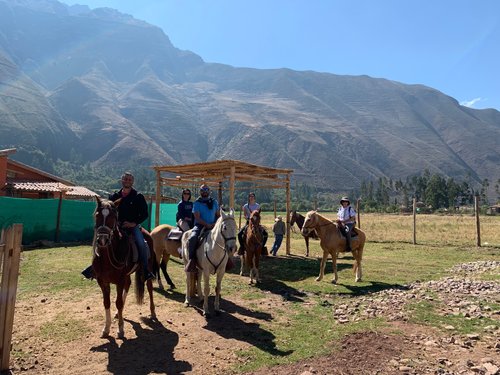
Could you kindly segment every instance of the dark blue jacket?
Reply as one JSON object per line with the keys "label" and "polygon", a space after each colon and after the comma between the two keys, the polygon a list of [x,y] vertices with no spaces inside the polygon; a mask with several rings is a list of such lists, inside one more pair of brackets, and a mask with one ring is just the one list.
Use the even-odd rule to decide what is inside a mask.
{"label": "dark blue jacket", "polygon": [[141,223],[148,218],[148,206],[145,199],[143,195],[132,188],[131,192],[127,196],[123,198],[122,197],[122,189],[114,194],[110,195],[109,199],[113,202],[120,198],[122,199],[120,203],[118,207],[118,218],[120,222],[128,221],[129,222],[133,222],[137,224]]}
{"label": "dark blue jacket", "polygon": [[194,224],[194,216],[192,211],[193,209],[193,203],[194,202],[181,200],[178,204],[177,209],[176,218],[176,222],[180,220],[181,219],[185,220],[186,217],[191,219],[188,222],[190,228],[192,228]]}

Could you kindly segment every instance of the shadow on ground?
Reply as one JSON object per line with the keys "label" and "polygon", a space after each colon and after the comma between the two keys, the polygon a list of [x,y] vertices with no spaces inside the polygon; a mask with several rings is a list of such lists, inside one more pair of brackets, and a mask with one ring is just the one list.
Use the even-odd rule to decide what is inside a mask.
{"label": "shadow on ground", "polygon": [[178,374],[192,370],[192,366],[188,362],[175,360],[173,354],[175,347],[178,343],[179,339],[178,334],[169,330],[156,320],[142,318],[141,321],[149,328],[144,328],[138,323],[131,320],[124,320],[128,323],[132,325],[137,337],[132,339],[125,339],[119,344],[120,342],[111,337],[108,338],[109,342],[99,346],[91,348],[91,351],[108,353],[108,361],[107,370],[113,374],[128,375],[140,375],[154,373]]}

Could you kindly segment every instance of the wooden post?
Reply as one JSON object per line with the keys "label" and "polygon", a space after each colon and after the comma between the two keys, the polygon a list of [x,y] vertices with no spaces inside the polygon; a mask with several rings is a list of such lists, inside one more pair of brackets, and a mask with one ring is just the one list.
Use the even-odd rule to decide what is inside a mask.
{"label": "wooden post", "polygon": [[218,201],[220,206],[224,205],[223,204],[222,189],[222,181],[219,181],[218,186]]}
{"label": "wooden post", "polygon": [[161,194],[162,187],[161,180],[161,173],[158,169],[156,172],[157,185],[156,183],[156,197],[155,218],[155,227],[159,226],[160,220],[160,214]]}
{"label": "wooden post", "polygon": [[480,199],[479,195],[475,195],[474,200],[475,214],[476,220],[477,240],[477,246],[480,247],[481,247],[480,227],[479,210],[479,201]]}
{"label": "wooden post", "polygon": [[61,190],[59,193],[59,199],[57,213],[56,226],[55,235],[55,239],[54,239],[56,243],[59,242],[60,232],[60,223],[62,204],[62,197],[63,193]]}
{"label": "wooden post", "polygon": [[10,354],[14,317],[16,296],[18,280],[23,226],[22,224],[15,224],[3,232],[0,241],[0,257],[2,273],[0,288],[0,372],[6,372],[9,368]]}
{"label": "wooden post", "polygon": [[416,197],[413,197],[413,244],[414,244],[418,243],[416,241]]}
{"label": "wooden post", "polygon": [[357,220],[357,227],[361,229],[360,216],[360,198],[358,198],[356,202],[356,206]]}
{"label": "wooden post", "polygon": [[150,199],[148,209],[148,230],[150,231],[152,230],[151,225],[152,224],[151,221],[152,209],[153,197],[154,196],[150,195]]}
{"label": "wooden post", "polygon": [[[234,165],[230,167],[230,172],[229,191],[230,195],[229,202],[229,207],[234,209],[235,207],[235,202],[234,198],[235,190],[235,167]],[[241,223],[241,214],[240,216],[240,225]]]}
{"label": "wooden post", "polygon": [[291,175],[287,174],[286,179],[286,255],[290,255],[290,200],[291,199],[290,192],[290,176]]}
{"label": "wooden post", "polygon": [[239,221],[239,229],[241,229],[242,214],[243,210],[241,206],[240,208]]}

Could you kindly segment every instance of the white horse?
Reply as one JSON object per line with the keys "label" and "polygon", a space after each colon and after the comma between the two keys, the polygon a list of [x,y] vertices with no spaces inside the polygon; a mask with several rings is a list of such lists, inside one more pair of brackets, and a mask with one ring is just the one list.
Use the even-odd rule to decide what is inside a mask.
{"label": "white horse", "polygon": [[[220,215],[213,228],[197,249],[197,260],[202,269],[197,274],[197,280],[198,298],[204,297],[203,311],[205,316],[209,316],[208,307],[208,298],[210,290],[209,279],[211,274],[216,274],[216,282],[214,308],[217,315],[220,311],[220,304],[221,284],[229,257],[233,255],[236,250],[236,239],[237,227],[232,208],[227,215],[221,208]],[[192,292],[194,287],[193,283],[195,279],[191,277],[191,273],[186,272],[186,295],[185,302],[186,306],[192,305]],[[189,262],[189,248],[188,241],[191,231],[188,231],[183,234],[182,239],[183,260],[185,265]],[[202,273],[204,281],[204,292],[201,291],[201,277]]]}

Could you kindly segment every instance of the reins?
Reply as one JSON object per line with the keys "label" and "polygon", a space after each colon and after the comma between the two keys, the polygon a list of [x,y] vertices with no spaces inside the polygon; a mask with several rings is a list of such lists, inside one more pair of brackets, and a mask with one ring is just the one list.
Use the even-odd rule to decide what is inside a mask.
{"label": "reins", "polygon": [[[236,241],[236,237],[225,237],[225,236],[221,229],[220,233],[224,240],[224,246],[223,246],[217,242],[217,236],[214,241],[214,245],[216,245],[223,250],[224,250],[224,254],[222,258],[216,266],[209,257],[208,253],[208,249],[205,248],[205,255],[210,264],[214,267],[214,275],[217,271],[217,270],[227,256],[227,251],[228,251],[226,247],[227,242],[232,240]],[[222,227],[222,223],[228,220],[232,220],[236,223],[235,219],[232,217],[227,217],[221,221],[221,225]]]}

